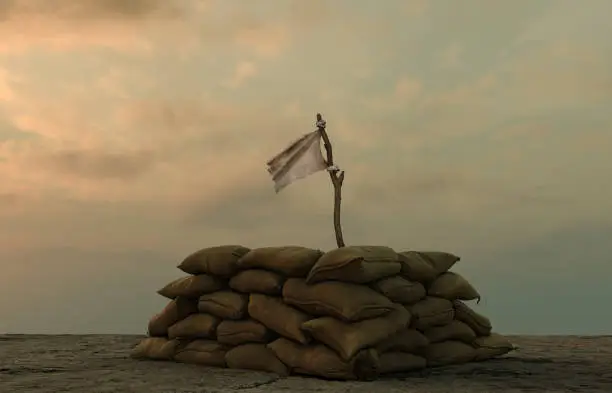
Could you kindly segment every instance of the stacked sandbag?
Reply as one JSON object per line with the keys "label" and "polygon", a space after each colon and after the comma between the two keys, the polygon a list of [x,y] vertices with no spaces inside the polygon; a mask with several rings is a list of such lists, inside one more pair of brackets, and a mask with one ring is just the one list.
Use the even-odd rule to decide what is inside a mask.
{"label": "stacked sandbag", "polygon": [[172,360],[180,362],[220,367],[226,367],[225,355],[231,346],[217,341],[217,329],[225,317],[237,319],[246,308],[246,301],[241,305],[241,298],[229,291],[228,281],[238,270],[236,262],[251,249],[238,245],[227,245],[203,249],[190,255],[179,264],[178,268],[189,275],[172,281],[158,291],[160,295],[168,298],[169,302],[163,310],[151,318],[148,327],[148,337],[141,341],[132,352],[132,357],[160,360]]}
{"label": "stacked sandbag", "polygon": [[[358,350],[353,356],[344,356],[316,337],[308,328],[308,324],[317,321],[317,317],[324,315],[315,303],[318,298],[334,300],[334,295],[317,288],[309,286],[304,282],[323,255],[322,251],[294,246],[289,247],[270,247],[255,249],[246,254],[239,262],[241,272],[229,283],[236,291],[249,292],[248,315],[276,334],[277,338],[265,346],[287,367],[287,373],[316,376],[335,379],[372,379],[377,377],[377,353],[372,350]],[[254,287],[264,282],[262,278],[245,287],[246,280],[239,279],[248,272],[250,274],[261,274],[270,272],[276,275],[275,285],[263,287]],[[315,290],[316,299],[306,299],[305,305],[302,297],[296,300],[291,296],[304,287]],[[265,282],[273,283],[272,276]],[[335,304],[331,303],[327,307],[332,309]]]}
{"label": "stacked sandbag", "polygon": [[421,283],[426,290],[423,298],[408,307],[413,316],[411,327],[422,333],[430,344],[423,348],[422,354],[426,358],[428,367],[440,366],[485,360],[505,354],[514,349],[513,345],[504,337],[492,332],[492,327],[489,320],[472,309],[464,302],[475,300],[479,303],[481,297],[477,290],[462,276],[449,270],[460,260],[459,256],[443,252],[424,252],[411,251],[399,253],[402,266],[401,275],[407,279]]}
{"label": "stacked sandbag", "polygon": [[[408,356],[408,352],[391,350],[379,351],[377,345],[409,328],[411,313],[400,302],[404,296],[409,303],[415,297],[420,297],[419,288],[398,288],[393,279],[402,270],[397,254],[392,248],[377,246],[352,246],[332,250],[321,257],[313,267],[305,279],[296,279],[288,281],[282,291],[285,302],[300,308],[316,318],[303,324],[302,328],[315,340],[336,352],[343,361],[350,362],[360,357],[362,353],[371,353],[370,374],[374,376],[391,372],[404,371],[424,367],[425,362]],[[381,288],[388,290],[389,294],[384,293]]]}
{"label": "stacked sandbag", "polygon": [[173,281],[157,292],[170,300],[167,306],[150,320],[148,330],[149,336],[140,342],[132,352],[133,358],[176,361],[206,366],[256,370],[284,375],[295,374],[345,380],[371,380],[385,374],[406,372],[434,366],[486,359],[506,353],[512,348],[504,337],[492,334],[489,321],[462,302],[478,298],[478,294],[464,278],[448,270],[460,259],[452,254],[437,252],[407,252],[398,254],[391,248],[379,246],[355,246],[339,248],[325,253],[319,250],[296,246],[250,249],[236,244],[203,249],[187,257],[177,268],[189,275]]}

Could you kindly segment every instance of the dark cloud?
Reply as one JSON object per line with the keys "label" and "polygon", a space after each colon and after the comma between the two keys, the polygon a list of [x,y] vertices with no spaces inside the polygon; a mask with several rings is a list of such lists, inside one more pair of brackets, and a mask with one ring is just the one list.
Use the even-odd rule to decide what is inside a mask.
{"label": "dark cloud", "polygon": [[14,205],[20,201],[21,199],[20,195],[19,195],[15,193],[0,193],[0,209],[2,209],[13,206]]}
{"label": "dark cloud", "polygon": [[10,15],[14,7],[15,0],[6,0],[0,2],[0,22],[1,22],[7,19]]}
{"label": "dark cloud", "polygon": [[117,152],[111,152],[100,150],[63,150],[63,151],[47,155],[41,158],[40,163],[52,170],[71,175],[84,178],[97,179],[109,179],[132,180],[143,175],[153,168],[155,163],[155,156],[153,153],[144,151],[131,153]]}
{"label": "dark cloud", "polygon": [[356,194],[362,202],[380,204],[384,201],[391,203],[407,197],[414,199],[448,198],[458,195],[463,195],[473,198],[475,202],[493,206],[505,207],[518,206],[525,204],[546,204],[562,202],[558,197],[547,192],[544,187],[527,191],[520,189],[520,185],[505,184],[458,171],[448,171],[432,172],[424,171],[422,172],[406,173],[390,172],[382,173],[378,177],[370,176],[371,181],[362,181],[354,185]]}
{"label": "dark cloud", "polygon": [[3,0],[0,4],[0,20],[11,18],[12,16],[43,15],[58,17],[64,19],[83,19],[87,20],[104,19],[143,19],[153,17],[179,17],[185,13],[179,6],[177,2],[162,0],[91,0],[83,1],[61,0]]}
{"label": "dark cloud", "polygon": [[36,133],[27,131],[19,128],[12,124],[7,121],[8,120],[2,116],[4,115],[0,109],[0,141],[5,140],[22,140],[27,139],[34,138],[38,136]]}
{"label": "dark cloud", "polygon": [[[207,228],[240,234],[240,241],[251,242],[248,246],[263,246],[287,244],[298,244],[327,249],[335,247],[335,241],[333,223],[333,190],[328,178],[323,172],[307,180],[297,182],[279,194],[274,193],[272,180],[258,186],[242,187],[219,198],[218,202],[212,205],[204,196],[201,203],[197,202],[185,205],[182,213],[183,223],[188,230],[195,231]],[[381,221],[381,217],[372,218],[367,213],[372,206],[355,203],[350,196],[342,201],[342,223],[345,239],[353,244],[367,244],[372,243],[389,244],[395,241],[389,233],[393,224]],[[315,187],[328,198],[322,203],[312,201],[308,187]]]}
{"label": "dark cloud", "polygon": [[[219,155],[219,153],[251,151],[264,139],[271,141],[283,140],[293,138],[287,135],[287,130],[295,129],[295,122],[291,119],[273,115],[267,116],[265,111],[270,109],[269,106],[254,104],[247,107],[205,99],[186,99],[180,98],[173,100],[141,100],[132,102],[121,109],[121,116],[126,120],[127,126],[136,132],[143,129],[147,134],[149,139],[159,143],[165,154],[172,157],[191,155]],[[252,139],[257,134],[261,140]],[[270,151],[270,156],[275,152]]]}
{"label": "dark cloud", "polygon": [[[221,229],[238,230],[256,230],[264,225],[269,226],[269,220],[278,219],[277,213],[291,211],[292,206],[289,199],[276,194],[273,190],[273,182],[254,188],[242,187],[225,196],[213,206],[206,202],[195,202],[188,206],[184,212],[184,222],[189,226],[196,226],[213,225]],[[284,215],[281,219],[287,219]]]}
{"label": "dark cloud", "polygon": [[184,136],[186,132],[223,125],[227,121],[233,120],[238,114],[235,108],[217,103],[194,99],[177,99],[172,101],[166,100],[141,100],[132,102],[121,110],[134,127],[145,127],[149,130],[166,133],[171,132],[175,135]]}

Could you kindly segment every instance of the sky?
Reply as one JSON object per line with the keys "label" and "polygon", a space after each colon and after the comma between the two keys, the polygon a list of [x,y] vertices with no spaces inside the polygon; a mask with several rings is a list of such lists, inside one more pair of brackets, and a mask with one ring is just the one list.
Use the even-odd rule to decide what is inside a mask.
{"label": "sky", "polygon": [[495,331],[518,334],[603,334],[612,332],[612,315],[602,307],[612,300],[612,157],[612,45],[611,2],[607,0],[430,0],[333,0],[202,0],[182,1],[148,0],[16,0],[0,2],[0,311],[0,333],[145,333],[148,319],[167,302],[155,291],[181,274],[175,265],[199,248],[227,244],[257,247],[293,244],[328,250],[335,247],[332,219],[333,191],[328,176],[321,171],[276,194],[264,163],[298,137],[313,130],[317,111],[326,118],[337,166],[345,171],[341,220],[348,245],[382,244],[398,250],[446,250],[463,258],[453,269],[468,278],[484,297],[477,309],[491,318]]}

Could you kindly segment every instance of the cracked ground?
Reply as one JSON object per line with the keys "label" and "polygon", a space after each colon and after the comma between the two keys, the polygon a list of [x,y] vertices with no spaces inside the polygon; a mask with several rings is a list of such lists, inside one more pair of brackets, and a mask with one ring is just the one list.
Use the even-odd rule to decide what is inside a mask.
{"label": "cracked ground", "polygon": [[250,393],[264,392],[271,393],[316,392],[387,393],[399,392],[426,393],[465,392],[475,393],[486,392],[612,392],[612,336],[578,337],[572,336],[510,337],[521,349],[508,357],[487,362],[462,365],[385,378],[372,382],[350,382],[328,381],[312,378],[284,377],[258,372],[212,368],[167,362],[136,361],[128,358],[129,350],[143,337],[103,335],[70,336],[0,335],[0,392],[39,393],[75,392],[83,393],[208,393],[244,391]]}

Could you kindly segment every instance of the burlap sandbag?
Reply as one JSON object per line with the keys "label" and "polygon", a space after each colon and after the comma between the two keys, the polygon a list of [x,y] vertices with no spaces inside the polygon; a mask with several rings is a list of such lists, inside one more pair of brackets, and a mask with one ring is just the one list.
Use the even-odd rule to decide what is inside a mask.
{"label": "burlap sandbag", "polygon": [[301,329],[302,324],[312,318],[303,312],[295,308],[284,303],[282,299],[260,294],[251,294],[248,306],[248,312],[250,317],[282,336],[289,338],[303,344],[307,344],[310,340]]}
{"label": "burlap sandbag", "polygon": [[213,367],[226,367],[225,356],[230,347],[224,345],[212,340],[199,339],[179,345],[174,356],[174,360],[181,363],[195,364]]}
{"label": "burlap sandbag", "polygon": [[254,320],[241,320],[237,321],[229,320],[225,320],[220,323],[216,331],[217,341],[224,344],[233,345],[237,345],[249,343],[266,343],[271,341],[277,337],[275,333],[262,324]]}
{"label": "burlap sandbag", "polygon": [[461,259],[457,256],[451,253],[432,251],[408,251],[399,253],[399,259],[401,263],[401,275],[411,280],[423,283],[429,283],[441,274],[449,270],[454,264]]}
{"label": "burlap sandbag", "polygon": [[362,349],[374,346],[390,336],[407,327],[410,321],[410,314],[404,307],[397,305],[394,310],[384,316],[352,323],[343,322],[332,317],[324,317],[311,320],[302,324],[302,329],[312,336],[317,341],[325,344],[336,351],[342,359],[347,361]]}
{"label": "burlap sandbag", "polygon": [[485,360],[504,355],[514,350],[515,346],[505,337],[496,333],[491,333],[491,336],[478,337],[472,344],[476,351],[474,360],[479,361]]}
{"label": "burlap sandbag", "polygon": [[428,289],[428,295],[443,298],[450,300],[472,300],[476,299],[480,302],[480,296],[476,289],[462,276],[453,272],[446,272],[442,274],[432,282]]}
{"label": "burlap sandbag", "polygon": [[389,299],[366,286],[336,281],[328,281],[310,285],[306,284],[305,279],[293,278],[287,280],[283,288],[283,301],[315,316],[331,316],[347,322],[356,321],[384,315],[393,309],[393,304]]}
{"label": "burlap sandbag", "polygon": [[400,373],[418,370],[425,368],[427,364],[427,360],[423,357],[404,352],[388,352],[379,354],[380,368],[380,374],[387,374]]}
{"label": "burlap sandbag", "polygon": [[140,341],[132,350],[129,357],[136,359],[165,360],[172,360],[179,342],[178,340],[172,340],[162,337],[147,337]]}
{"label": "burlap sandbag", "polygon": [[237,261],[243,256],[248,253],[251,249],[238,245],[225,245],[202,249],[190,255],[179,264],[178,268],[188,274],[208,274],[221,277],[228,278],[234,275],[238,269]]}
{"label": "burlap sandbag", "polygon": [[229,285],[233,290],[244,293],[260,293],[270,295],[280,295],[285,281],[284,277],[277,273],[260,269],[250,269],[239,272],[229,280]]}
{"label": "burlap sandbag", "polygon": [[371,287],[391,300],[391,301],[407,305],[413,304],[422,299],[426,296],[426,289],[421,283],[408,280],[400,276],[393,276],[379,280],[371,284]]}
{"label": "burlap sandbag", "polygon": [[450,323],[443,326],[435,326],[425,330],[424,334],[431,343],[435,343],[452,340],[460,341],[471,344],[477,337],[474,331],[466,324],[458,320],[454,320]]}
{"label": "burlap sandbag", "polygon": [[489,336],[492,330],[492,326],[490,320],[486,317],[480,314],[473,310],[463,302],[459,300],[453,301],[453,305],[455,309],[455,318],[461,321],[470,326],[473,331],[479,336]]}
{"label": "burlap sandbag", "polygon": [[173,281],[168,284],[156,292],[160,295],[170,299],[173,299],[179,296],[189,298],[199,298],[201,295],[217,291],[223,288],[224,282],[218,278],[204,274],[199,275],[189,276],[180,278]]}
{"label": "burlap sandbag", "polygon": [[362,284],[372,282],[387,277],[392,276],[400,272],[401,268],[398,255],[394,250],[388,247],[380,246],[349,246],[332,250],[324,254],[316,263],[310,271],[307,278],[307,283],[312,284],[328,280],[332,280]]}
{"label": "burlap sandbag", "polygon": [[215,331],[220,322],[218,317],[208,314],[199,313],[197,314],[193,314],[184,319],[177,322],[168,328],[168,338],[215,338]]}
{"label": "burlap sandbag", "polygon": [[248,303],[248,295],[226,290],[203,295],[199,298],[198,307],[199,312],[211,314],[223,319],[230,319],[235,320],[242,319],[246,315]]}
{"label": "burlap sandbag", "polygon": [[323,255],[323,251],[299,246],[285,246],[283,247],[266,247],[254,249],[249,252],[240,259],[238,263],[241,269],[262,269],[275,272],[287,277],[305,277],[319,258]]}
{"label": "burlap sandbag", "polygon": [[169,327],[188,316],[197,312],[197,301],[198,300],[180,297],[177,298],[169,302],[162,311],[151,318],[148,325],[148,336],[161,337],[167,336]]}
{"label": "burlap sandbag", "polygon": [[371,349],[363,350],[358,353],[349,361],[343,361],[334,351],[322,344],[308,345],[301,345],[285,338],[281,338],[269,344],[268,347],[275,353],[278,358],[294,372],[298,374],[317,376],[325,378],[341,380],[365,380],[369,381],[374,380],[379,376],[379,362],[378,355],[375,350]]}
{"label": "burlap sandbag", "polygon": [[411,327],[415,328],[422,331],[434,326],[442,326],[450,323],[454,318],[454,309],[452,304],[449,300],[436,297],[429,296],[411,306],[407,306],[407,309],[412,313],[412,320]]}
{"label": "burlap sandbag", "polygon": [[431,367],[466,363],[472,361],[473,361],[476,355],[476,350],[471,345],[458,341],[447,341],[443,342],[431,344],[424,349],[424,355],[427,360],[427,366]]}
{"label": "burlap sandbag", "polygon": [[235,369],[252,370],[274,373],[283,376],[288,376],[290,372],[288,367],[283,363],[279,359],[274,352],[264,344],[256,344],[252,343],[238,346],[229,350],[225,356],[227,367]]}
{"label": "burlap sandbag", "polygon": [[429,344],[429,341],[424,334],[415,329],[403,329],[395,334],[390,336],[377,344],[376,349],[379,353],[394,352],[419,353]]}

